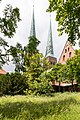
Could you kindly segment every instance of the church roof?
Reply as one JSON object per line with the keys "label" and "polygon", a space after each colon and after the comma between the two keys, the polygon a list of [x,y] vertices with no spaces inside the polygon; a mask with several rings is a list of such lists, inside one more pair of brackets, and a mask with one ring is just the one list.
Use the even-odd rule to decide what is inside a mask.
{"label": "church roof", "polygon": [[51,16],[50,18],[50,23],[48,36],[47,44],[46,48],[46,52],[45,56],[48,57],[49,56],[54,57],[53,47],[52,34],[51,19]]}
{"label": "church roof", "polygon": [[0,70],[0,75],[8,74],[7,73],[5,70],[1,69]]}
{"label": "church roof", "polygon": [[[75,50],[78,49],[76,50],[80,49],[79,45],[77,44],[76,43],[74,47],[69,41],[66,41],[66,42],[63,49],[58,62],[63,63],[61,64],[65,64],[67,60],[68,59],[74,56],[75,54]],[[65,60],[64,61],[64,59],[65,59]]]}
{"label": "church roof", "polygon": [[35,27],[35,23],[34,10],[34,4],[33,6],[33,10],[32,19],[30,32],[30,36],[32,36],[36,37],[36,32]]}

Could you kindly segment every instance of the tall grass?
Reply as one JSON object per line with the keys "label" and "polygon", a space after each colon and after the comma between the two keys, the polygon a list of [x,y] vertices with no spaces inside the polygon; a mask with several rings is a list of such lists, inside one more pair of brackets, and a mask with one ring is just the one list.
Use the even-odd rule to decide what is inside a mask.
{"label": "tall grass", "polygon": [[65,93],[61,94],[61,93],[56,94],[58,93],[54,94],[54,97],[47,97],[31,96],[9,96],[1,97],[0,100],[0,120],[80,120],[80,93]]}

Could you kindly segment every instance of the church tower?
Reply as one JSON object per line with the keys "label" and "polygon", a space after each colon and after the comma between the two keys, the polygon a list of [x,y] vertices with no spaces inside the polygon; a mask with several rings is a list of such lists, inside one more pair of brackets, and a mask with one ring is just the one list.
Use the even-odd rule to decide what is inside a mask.
{"label": "church tower", "polygon": [[36,37],[36,32],[35,27],[35,23],[34,10],[34,4],[33,6],[33,10],[32,19],[30,32],[30,36],[32,36]]}
{"label": "church tower", "polygon": [[52,32],[51,19],[51,14],[50,17],[50,23],[49,30],[47,43],[46,50],[46,54],[45,55],[49,62],[53,65],[57,63],[57,60],[54,56],[53,44],[52,37]]}

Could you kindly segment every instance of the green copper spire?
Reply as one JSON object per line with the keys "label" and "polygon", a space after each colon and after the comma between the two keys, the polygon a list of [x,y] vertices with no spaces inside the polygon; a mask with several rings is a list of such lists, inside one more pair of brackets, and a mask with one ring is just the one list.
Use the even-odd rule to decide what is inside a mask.
{"label": "green copper spire", "polygon": [[46,57],[50,56],[48,57],[54,57],[53,47],[52,34],[51,19],[51,14],[50,16],[50,25],[49,29],[48,38],[46,49]]}
{"label": "green copper spire", "polygon": [[30,36],[32,36],[36,37],[35,25],[35,21],[34,12],[34,4],[33,6],[33,12],[31,25]]}

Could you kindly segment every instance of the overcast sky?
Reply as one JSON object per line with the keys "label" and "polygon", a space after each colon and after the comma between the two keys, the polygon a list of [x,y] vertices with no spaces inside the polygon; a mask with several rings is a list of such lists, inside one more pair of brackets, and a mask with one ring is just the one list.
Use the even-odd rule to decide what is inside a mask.
{"label": "overcast sky", "polygon": [[[46,12],[47,7],[48,9],[49,4],[48,0],[2,0],[2,2],[0,4],[0,15],[2,14],[1,11],[3,11],[4,6],[5,8],[6,3],[8,4],[12,4],[14,8],[15,7],[18,7],[20,10],[20,14],[22,21],[21,20],[18,24],[18,27],[16,33],[12,39],[5,38],[9,43],[11,45],[16,45],[17,42],[21,43],[23,46],[27,44],[28,42],[28,38],[30,35],[30,30],[32,17],[33,3],[34,1],[34,6],[35,6],[34,10],[35,14],[36,36],[41,42],[39,46],[40,53],[41,51],[45,56],[46,45],[48,37],[49,26],[50,14]],[[64,34],[63,36],[59,37],[58,38],[57,26],[57,22],[55,20],[55,13],[51,13],[51,17],[52,29],[54,51],[54,56],[58,58],[56,59],[59,59],[61,52],[67,39],[67,35]],[[9,65],[4,67],[7,71],[13,71],[14,68],[13,65]]]}

